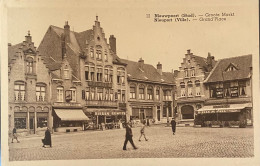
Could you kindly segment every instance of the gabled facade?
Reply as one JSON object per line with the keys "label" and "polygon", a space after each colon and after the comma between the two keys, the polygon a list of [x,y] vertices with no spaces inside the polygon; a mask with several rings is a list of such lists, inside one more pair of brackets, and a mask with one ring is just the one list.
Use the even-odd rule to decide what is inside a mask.
{"label": "gabled facade", "polygon": [[157,123],[165,123],[171,118],[175,116],[175,114],[173,110],[174,106],[174,101],[173,103],[174,95],[174,74],[170,73],[162,72],[162,64],[158,63],[157,65],[157,69],[151,65],[145,64],[143,59],[141,59],[137,62],[126,60],[121,60],[127,64],[127,70],[128,90],[127,101],[128,99],[127,108],[128,112],[130,116],[130,120],[140,121],[141,122],[148,119],[151,125],[152,122]]}
{"label": "gabled facade", "polygon": [[48,70],[42,57],[36,50],[32,41],[32,37],[29,31],[23,42],[12,46],[10,43],[8,46],[8,85],[9,113],[8,111],[9,119],[9,133],[11,133],[14,126],[17,130],[17,133],[21,135],[33,134],[37,134],[45,131],[47,127],[52,127],[51,105],[50,100],[50,79]]}
{"label": "gabled facade", "polygon": [[204,82],[206,89],[205,94],[207,99],[205,101],[205,106],[198,111],[197,113],[203,116],[203,121],[218,121],[221,125],[226,126],[233,125],[229,122],[236,123],[243,127],[243,125],[253,125],[252,96],[252,55],[247,55],[243,56],[239,56],[230,58],[220,59],[208,77]]}
{"label": "gabled facade", "polygon": [[203,83],[206,78],[214,66],[216,62],[213,57],[209,54],[207,58],[205,58],[195,55],[188,49],[185,56],[177,74],[176,81],[176,91],[177,109],[178,115],[177,120],[179,124],[194,125],[195,111],[203,107],[204,103],[206,99],[205,90]]}
{"label": "gabled facade", "polygon": [[[61,131],[70,129],[71,130],[84,130],[86,119],[81,119],[79,116],[83,116],[81,112],[78,117],[71,120],[65,120],[66,118],[60,113],[63,109],[63,114],[70,112],[72,113],[80,110],[84,112],[97,127],[102,123],[110,123],[125,119],[126,111],[126,96],[127,92],[126,69],[126,64],[122,63],[116,54],[116,38],[112,35],[109,37],[109,45],[97,17],[93,28],[79,33],[70,30],[68,22],[65,23],[64,28],[60,28],[55,26],[50,26],[45,35],[38,49],[46,61],[51,72],[53,89],[52,87],[52,97],[54,121],[54,128]],[[67,94],[73,96],[67,100]]]}

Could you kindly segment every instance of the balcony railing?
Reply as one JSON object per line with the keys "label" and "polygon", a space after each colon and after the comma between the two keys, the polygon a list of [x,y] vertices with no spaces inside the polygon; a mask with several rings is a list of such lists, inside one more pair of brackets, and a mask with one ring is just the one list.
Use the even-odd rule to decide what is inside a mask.
{"label": "balcony railing", "polygon": [[114,107],[118,107],[118,102],[116,101],[112,101],[98,100],[86,100],[86,105],[89,106],[99,106]]}

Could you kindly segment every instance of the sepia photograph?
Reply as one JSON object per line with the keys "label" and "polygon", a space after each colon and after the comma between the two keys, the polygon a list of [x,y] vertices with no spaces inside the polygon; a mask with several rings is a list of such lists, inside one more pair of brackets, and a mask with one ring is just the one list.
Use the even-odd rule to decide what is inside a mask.
{"label": "sepia photograph", "polygon": [[125,1],[121,0],[97,1],[88,0],[73,1],[65,0],[49,1],[13,0],[9,1],[3,0],[1,4],[1,157],[2,165],[104,165],[221,165],[259,165],[259,119],[259,1],[255,0],[214,0],[210,1],[202,0]]}

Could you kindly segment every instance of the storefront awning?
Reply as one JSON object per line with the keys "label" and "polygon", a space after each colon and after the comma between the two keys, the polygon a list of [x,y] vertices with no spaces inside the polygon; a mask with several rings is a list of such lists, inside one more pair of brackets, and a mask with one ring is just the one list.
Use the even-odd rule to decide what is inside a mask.
{"label": "storefront awning", "polygon": [[84,114],[83,110],[79,109],[55,109],[55,111],[58,117],[63,121],[82,121],[89,120],[89,118]]}
{"label": "storefront awning", "polygon": [[243,104],[233,104],[217,105],[205,106],[195,112],[198,114],[202,114],[219,113],[224,113],[239,112],[242,110],[240,109],[248,108],[252,108],[252,103],[247,103]]}

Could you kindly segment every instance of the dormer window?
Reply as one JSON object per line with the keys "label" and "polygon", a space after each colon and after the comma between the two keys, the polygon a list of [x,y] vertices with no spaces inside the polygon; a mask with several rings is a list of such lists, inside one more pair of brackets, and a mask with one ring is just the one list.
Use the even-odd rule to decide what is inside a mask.
{"label": "dormer window", "polygon": [[63,72],[64,72],[63,76],[64,74],[64,79],[69,79],[69,69],[67,65],[66,65]]}
{"label": "dormer window", "polygon": [[186,68],[185,67],[184,72],[186,79],[189,75],[188,74],[188,69]]}
{"label": "dormer window", "polygon": [[235,71],[239,69],[236,67],[237,66],[232,63],[230,63],[230,64],[225,71],[227,72],[230,71]]}
{"label": "dormer window", "polygon": [[90,56],[93,60],[94,58],[94,50],[92,46],[90,49]]}

